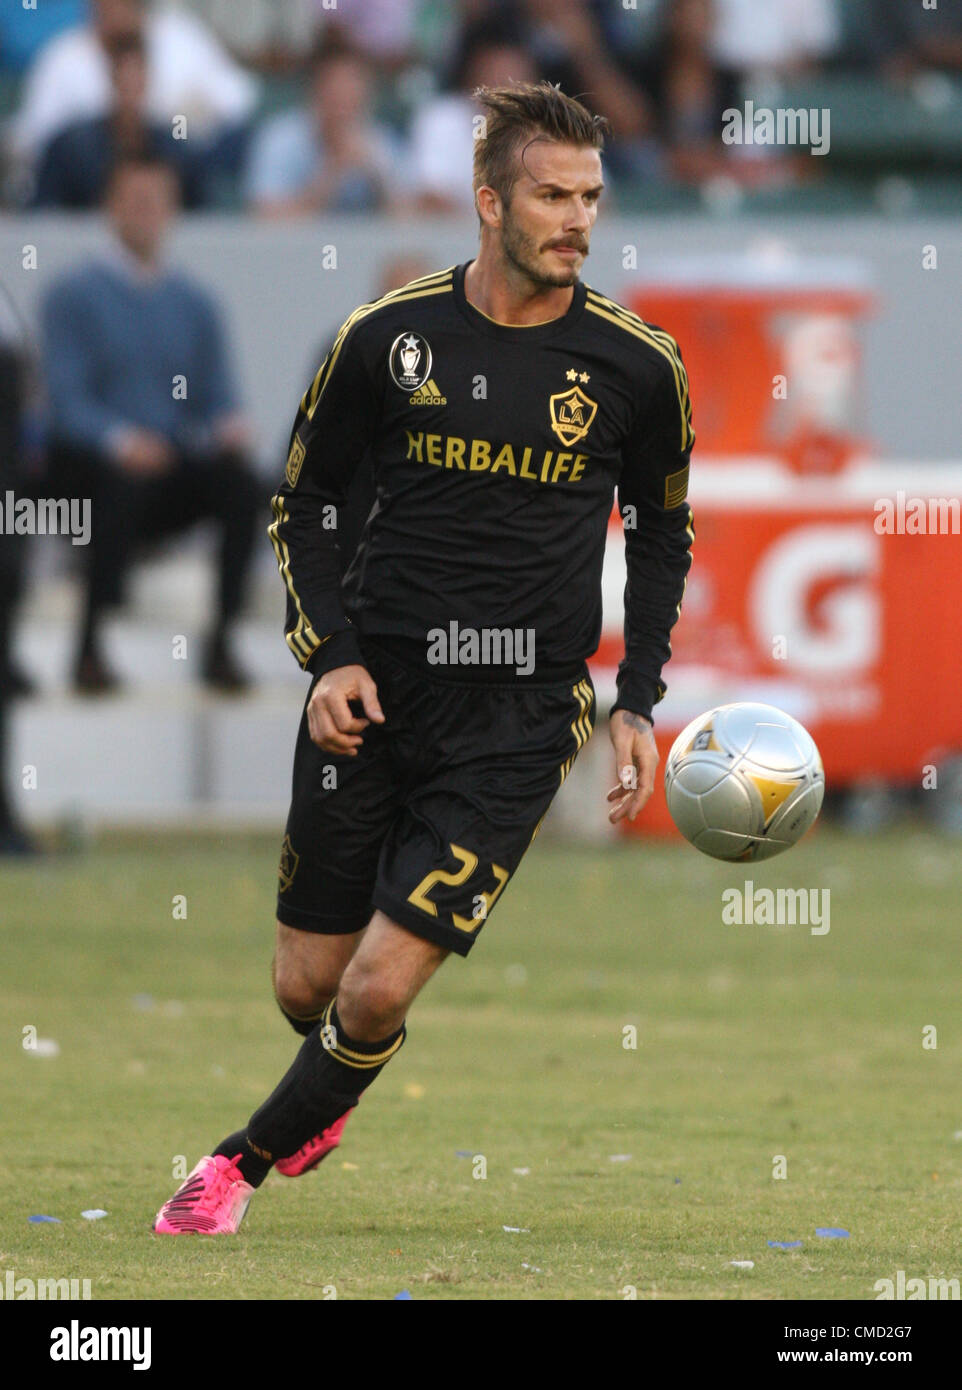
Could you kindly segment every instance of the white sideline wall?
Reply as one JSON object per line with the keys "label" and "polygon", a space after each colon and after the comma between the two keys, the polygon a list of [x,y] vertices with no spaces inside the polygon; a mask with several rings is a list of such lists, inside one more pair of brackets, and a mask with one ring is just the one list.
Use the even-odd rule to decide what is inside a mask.
{"label": "white sideline wall", "polygon": [[[44,689],[39,699],[14,706],[8,773],[23,817],[36,826],[79,815],[94,823],[176,823],[208,819],[280,827],[287,807],[291,755],[306,683],[281,636],[283,595],[266,535],[256,567],[252,612],[239,632],[240,653],[259,683],[255,695],[234,702],[212,699],[193,682],[193,663],[171,661],[170,637],[183,632],[195,652],[210,584],[208,551],[202,534],[135,572],[133,604],[108,630],[108,647],[129,685],[126,694],[95,702],[77,701],[66,688],[76,591],[65,575],[69,545],[46,538],[32,542],[31,581],[18,635],[18,652]],[[631,282],[717,275],[756,282],[848,280],[877,294],[878,312],[864,325],[864,422],[882,458],[926,461],[958,476],[958,390],[952,365],[962,360],[962,319],[945,281],[962,257],[962,227],[948,219],[905,222],[856,217],[833,221],[604,218],[594,236],[584,279],[617,298]],[[171,260],[190,271],[219,298],[228,320],[240,387],[254,424],[265,485],[279,476],[295,404],[316,366],[319,351],[349,312],[372,295],[385,261],[415,251],[431,269],[471,257],[477,240],[474,220],[321,219],[277,228],[233,218],[199,216],[181,221],[171,243]],[[36,346],[36,315],[41,296],[57,276],[105,243],[105,228],[98,217],[0,216],[0,279],[28,341]],[[610,774],[610,747],[602,720],[562,791],[550,821],[583,835],[606,835],[604,789]],[[940,271],[922,270],[922,247],[938,246]],[[27,765],[37,767],[36,791],[17,790]],[[611,701],[610,681],[598,683],[600,713]],[[626,248],[633,248],[638,270],[624,270]]]}

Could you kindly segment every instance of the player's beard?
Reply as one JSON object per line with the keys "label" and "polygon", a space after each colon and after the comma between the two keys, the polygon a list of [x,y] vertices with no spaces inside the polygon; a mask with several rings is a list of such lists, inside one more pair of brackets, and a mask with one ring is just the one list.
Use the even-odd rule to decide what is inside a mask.
{"label": "player's beard", "polygon": [[[507,262],[534,285],[539,287],[564,288],[574,285],[578,279],[579,267],[572,265],[570,269],[551,271],[541,262],[542,249],[534,238],[520,228],[511,216],[509,204],[505,203],[501,239],[503,255]],[[585,257],[588,253],[587,241],[583,239],[579,248]]]}

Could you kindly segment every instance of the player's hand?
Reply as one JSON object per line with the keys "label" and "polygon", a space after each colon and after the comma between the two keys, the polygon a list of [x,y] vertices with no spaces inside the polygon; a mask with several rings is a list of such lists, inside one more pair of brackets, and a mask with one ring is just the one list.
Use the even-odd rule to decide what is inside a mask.
{"label": "player's hand", "polygon": [[[324,674],[318,682],[311,696],[307,709],[309,733],[312,741],[327,752],[356,756],[362,742],[361,733],[371,722],[382,723],[386,720],[379,704],[376,685],[366,668],[355,664],[334,669]],[[363,718],[353,713],[350,707],[351,700],[360,703],[367,717]]]}
{"label": "player's hand", "polygon": [[214,427],[214,437],[217,445],[221,450],[234,454],[244,453],[250,449],[252,444],[252,433],[248,421],[238,412],[232,412],[219,418]]}
{"label": "player's hand", "polygon": [[626,818],[633,820],[649,799],[654,789],[656,768],[660,760],[651,722],[639,714],[619,709],[611,718],[609,732],[615,753],[615,765],[618,784],[608,793],[607,800],[615,804],[609,814],[609,821],[614,824]]}
{"label": "player's hand", "polygon": [[174,463],[174,451],[168,440],[162,435],[151,430],[133,428],[124,431],[118,443],[117,450],[118,463],[126,471],[137,476],[148,476],[166,472]]}

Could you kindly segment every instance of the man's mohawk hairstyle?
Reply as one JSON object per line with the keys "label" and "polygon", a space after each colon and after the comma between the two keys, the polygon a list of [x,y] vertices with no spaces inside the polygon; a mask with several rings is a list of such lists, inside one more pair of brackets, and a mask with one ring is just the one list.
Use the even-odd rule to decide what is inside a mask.
{"label": "man's mohawk hairstyle", "polygon": [[580,102],[562,92],[558,86],[543,80],[538,83],[517,82],[495,87],[479,87],[473,97],[485,113],[484,133],[474,144],[474,189],[488,184],[506,199],[517,175],[517,152],[535,138],[602,149],[610,128],[606,117],[593,114]]}

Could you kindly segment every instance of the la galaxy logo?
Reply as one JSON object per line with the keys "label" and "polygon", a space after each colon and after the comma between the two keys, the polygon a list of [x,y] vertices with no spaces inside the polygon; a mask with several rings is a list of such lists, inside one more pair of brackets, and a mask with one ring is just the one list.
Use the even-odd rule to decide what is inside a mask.
{"label": "la galaxy logo", "polygon": [[597,403],[589,398],[578,385],[567,391],[550,396],[549,406],[551,425],[554,432],[565,446],[570,446],[584,439],[595,417],[598,408]]}
{"label": "la galaxy logo", "polygon": [[292,489],[296,486],[303,462],[306,455],[306,450],[299,438],[295,435],[287,461],[286,472],[287,482]]}
{"label": "la galaxy logo", "polygon": [[398,335],[391,348],[389,358],[389,368],[393,380],[398,387],[407,392],[415,391],[429,380],[432,364],[432,352],[426,339],[421,335],[411,330]]}
{"label": "la galaxy logo", "polygon": [[299,863],[299,856],[293,849],[289,836],[285,836],[282,846],[279,868],[279,883],[281,892],[287,892],[290,888]]}

